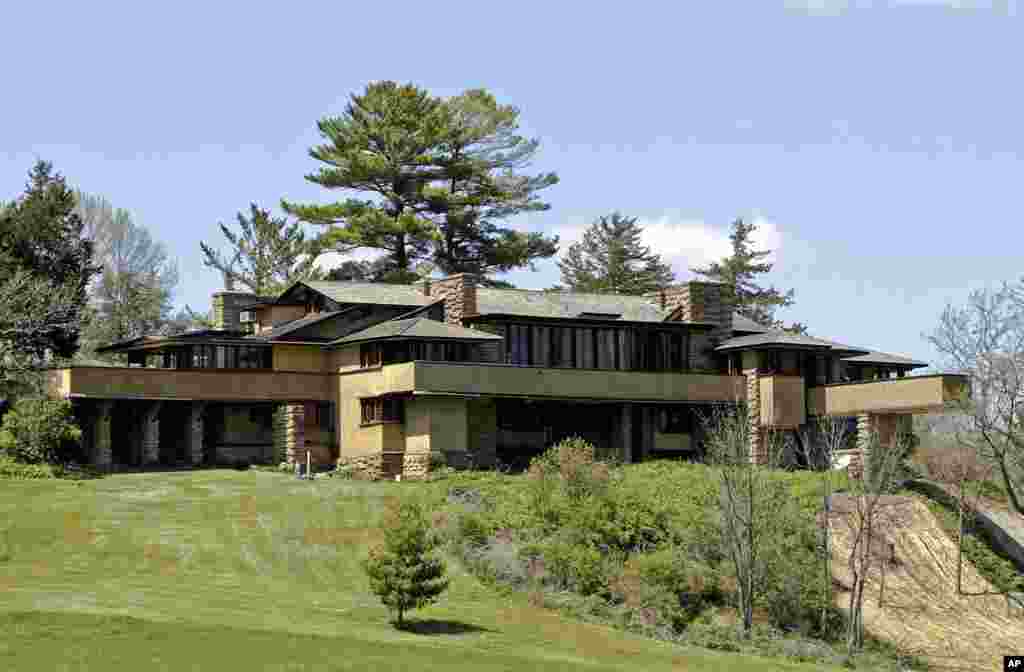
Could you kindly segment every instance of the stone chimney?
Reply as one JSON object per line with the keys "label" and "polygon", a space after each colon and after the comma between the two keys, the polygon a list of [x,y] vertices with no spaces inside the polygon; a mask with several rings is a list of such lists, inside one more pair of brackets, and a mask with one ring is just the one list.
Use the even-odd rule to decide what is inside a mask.
{"label": "stone chimney", "polygon": [[462,327],[462,320],[467,317],[478,314],[476,288],[476,278],[471,274],[461,273],[432,281],[428,279],[424,282],[424,294],[436,299],[444,298],[444,311],[446,323]]}
{"label": "stone chimney", "polygon": [[662,309],[670,312],[680,309],[674,318],[681,321],[702,322],[710,322],[718,325],[710,334],[713,340],[720,341],[730,337],[733,325],[733,314],[735,303],[733,287],[729,284],[695,281],[685,283],[668,287],[646,294],[645,298],[653,302]]}
{"label": "stone chimney", "polygon": [[260,297],[254,293],[230,291],[215,292],[212,296],[213,328],[216,329],[241,331],[242,329],[239,319],[242,306],[257,302]]}

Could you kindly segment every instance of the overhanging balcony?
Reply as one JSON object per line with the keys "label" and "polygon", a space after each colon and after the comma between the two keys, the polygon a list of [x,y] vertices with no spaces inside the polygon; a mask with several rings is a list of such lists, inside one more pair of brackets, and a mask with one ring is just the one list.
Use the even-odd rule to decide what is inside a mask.
{"label": "overhanging balcony", "polygon": [[863,382],[841,383],[812,388],[808,392],[808,414],[813,415],[829,415],[850,416],[862,413],[924,413],[941,411],[950,407],[958,398],[967,385],[966,377],[954,374],[931,375]]}
{"label": "overhanging balcony", "polygon": [[560,369],[490,364],[416,361],[394,367],[413,367],[412,384],[417,394],[451,394],[471,396],[503,396],[560,399],[646,401],[732,402],[746,398],[746,379],[741,376],[656,372]]}
{"label": "overhanging balcony", "polygon": [[166,369],[121,367],[72,367],[48,371],[48,389],[51,396],[78,398],[228,401],[287,401],[292,400],[331,401],[330,374],[310,372],[278,372],[267,370]]}

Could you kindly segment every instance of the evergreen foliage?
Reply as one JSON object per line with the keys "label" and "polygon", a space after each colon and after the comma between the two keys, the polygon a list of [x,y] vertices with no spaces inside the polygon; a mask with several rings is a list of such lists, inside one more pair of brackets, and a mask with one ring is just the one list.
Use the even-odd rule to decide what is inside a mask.
{"label": "evergreen foliage", "polygon": [[236,281],[257,295],[277,295],[296,281],[323,279],[323,273],[314,265],[321,253],[321,247],[314,241],[307,241],[299,222],[295,221],[289,224],[287,217],[273,217],[269,211],[251,202],[249,217],[240,211],[237,215],[238,234],[222,223],[218,224],[232,250],[230,258],[226,258],[204,242],[199,243],[204,256],[203,264],[221,272],[225,279],[226,288],[232,289]]}
{"label": "evergreen foliage", "polygon": [[445,575],[445,566],[442,560],[433,553],[438,543],[430,532],[422,507],[414,502],[402,501],[391,510],[384,522],[384,543],[371,551],[364,564],[364,568],[369,578],[371,589],[396,616],[397,627],[403,627],[405,612],[432,604],[447,589],[449,582]]}
{"label": "evergreen foliage", "polygon": [[[29,358],[37,364],[46,357],[68,358],[78,350],[80,334],[85,318],[86,288],[101,268],[93,263],[93,244],[84,238],[82,218],[75,212],[75,195],[59,173],[54,173],[51,162],[38,161],[30,172],[24,194],[12,203],[0,206],[0,349],[0,369],[8,370],[9,358]],[[34,292],[35,296],[20,295],[27,291]]]}
{"label": "evergreen foliage", "polygon": [[711,281],[729,284],[735,287],[736,311],[760,324],[801,334],[806,334],[806,326],[798,323],[786,327],[783,322],[775,319],[774,315],[777,308],[791,306],[794,302],[792,289],[783,294],[773,286],[766,289],[759,286],[753,279],[758,275],[771,271],[773,264],[761,260],[771,254],[771,250],[751,250],[751,234],[757,229],[756,224],[738,218],[732,224],[733,230],[731,234],[732,254],[717,262],[713,262],[702,268],[691,268],[691,271]]}
{"label": "evergreen foliage", "polygon": [[583,241],[572,244],[565,257],[558,263],[564,283],[571,291],[639,295],[671,285],[674,280],[674,275],[669,264],[661,262],[660,255],[650,253],[650,248],[641,244],[642,229],[636,218],[627,217],[616,212],[596,219],[584,234]]}
{"label": "evergreen foliage", "polygon": [[0,453],[21,462],[32,464],[45,462],[50,463],[64,461],[74,449],[73,445],[79,441],[82,433],[73,418],[71,402],[67,400],[55,400],[44,398],[24,398],[18,400],[8,412],[4,414],[0,430]]}
{"label": "evergreen foliage", "polygon": [[345,253],[362,247],[384,251],[388,282],[416,281],[415,261],[431,261],[445,274],[468,272],[479,275],[484,286],[505,285],[487,276],[532,264],[532,260],[554,256],[558,239],[499,227],[497,221],[521,213],[548,209],[548,204],[538,201],[537,192],[558,182],[553,172],[529,177],[520,173],[536,152],[540,143],[518,136],[518,109],[498,104],[486,90],[471,90],[450,99],[437,98],[415,85],[383,81],[369,84],[362,94],[353,95],[342,116],[321,119],[317,125],[326,143],[312,148],[309,155],[327,165],[305,179],[329,189],[368,195],[369,199],[352,198],[327,205],[301,205],[282,200],[282,208],[304,221],[328,227],[318,240],[326,248]]}

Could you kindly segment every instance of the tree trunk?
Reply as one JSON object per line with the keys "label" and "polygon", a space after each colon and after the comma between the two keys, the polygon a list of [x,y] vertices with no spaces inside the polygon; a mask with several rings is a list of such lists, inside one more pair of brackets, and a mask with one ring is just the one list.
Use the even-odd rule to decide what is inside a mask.
{"label": "tree trunk", "polygon": [[1013,483],[1007,468],[1006,461],[1006,457],[1005,452],[1000,455],[998,460],[1001,473],[1010,503],[1014,510],[1020,515],[1024,515],[1024,508],[1019,500]]}

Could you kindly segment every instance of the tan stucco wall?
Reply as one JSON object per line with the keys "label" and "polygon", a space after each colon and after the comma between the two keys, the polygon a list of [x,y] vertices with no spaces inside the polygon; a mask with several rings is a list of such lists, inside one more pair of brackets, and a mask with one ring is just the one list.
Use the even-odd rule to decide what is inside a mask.
{"label": "tan stucco wall", "polygon": [[948,375],[923,376],[858,383],[849,383],[813,388],[809,391],[808,410],[809,415],[855,415],[860,412],[925,412],[942,410],[945,405],[955,400],[964,384],[962,376]]}
{"label": "tan stucco wall", "polygon": [[806,416],[804,395],[805,389],[804,378],[797,376],[788,376],[775,375],[761,377],[759,381],[760,389],[760,420],[762,425],[783,428],[796,428],[806,423]]}
{"label": "tan stucco wall", "polygon": [[273,306],[266,306],[255,310],[255,317],[258,323],[258,331],[264,331],[272,328],[276,324],[301,318],[305,313],[305,306],[275,305]]}
{"label": "tan stucco wall", "polygon": [[433,398],[422,401],[427,401],[430,415],[431,441],[431,450],[435,452],[465,452],[467,448],[467,408],[465,399],[451,398]]}
{"label": "tan stucco wall", "polygon": [[517,395],[663,401],[734,401],[746,398],[745,377],[698,374],[656,373],[601,370],[548,369],[527,367],[417,362],[398,366],[415,366],[415,385],[417,390],[469,394],[512,394]]}
{"label": "tan stucco wall", "polygon": [[340,440],[340,453],[342,458],[371,454],[385,450],[404,450],[404,427],[399,424],[372,425],[368,427],[360,427],[361,415],[360,398],[377,396],[385,393],[403,391],[411,392],[413,388],[412,364],[402,364],[339,375],[336,377],[338,394],[337,417],[337,435]]}
{"label": "tan stucco wall", "polygon": [[359,345],[355,345],[328,352],[330,370],[336,372],[340,372],[357,370],[361,367],[360,362],[360,349]]}
{"label": "tan stucco wall", "polygon": [[328,354],[321,350],[319,346],[311,345],[273,345],[273,369],[281,371],[315,371],[319,372],[328,370]]}

